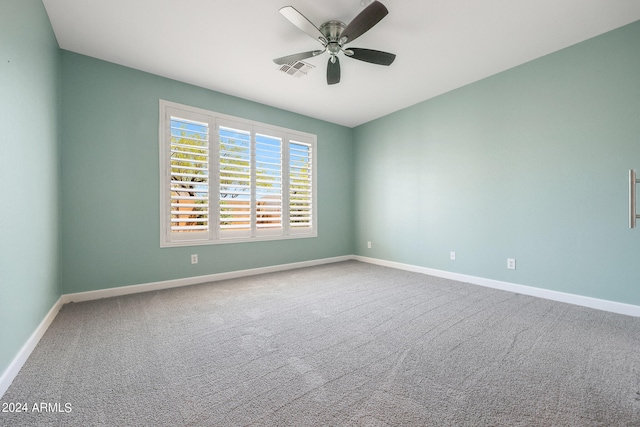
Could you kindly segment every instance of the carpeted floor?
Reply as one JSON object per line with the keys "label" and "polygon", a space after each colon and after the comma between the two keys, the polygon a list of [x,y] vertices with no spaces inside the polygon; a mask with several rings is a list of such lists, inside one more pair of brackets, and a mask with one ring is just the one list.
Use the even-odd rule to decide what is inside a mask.
{"label": "carpeted floor", "polygon": [[26,412],[0,412],[1,426],[99,426],[528,426],[640,426],[640,319],[353,261],[207,284],[65,305],[1,401],[0,411],[18,403]]}

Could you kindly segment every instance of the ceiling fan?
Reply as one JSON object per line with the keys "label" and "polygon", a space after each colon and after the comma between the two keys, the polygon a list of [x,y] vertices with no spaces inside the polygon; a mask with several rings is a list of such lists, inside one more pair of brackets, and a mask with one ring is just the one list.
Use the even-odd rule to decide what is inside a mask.
{"label": "ceiling fan", "polygon": [[380,1],[373,1],[347,25],[340,21],[333,20],[324,23],[318,28],[296,9],[291,6],[286,6],[278,10],[282,15],[301,30],[322,44],[322,49],[299,53],[274,59],[275,63],[281,65],[287,64],[316,56],[328,51],[330,55],[327,67],[327,84],[332,85],[340,82],[340,63],[337,55],[341,52],[347,57],[375,64],[389,66],[394,60],[397,55],[381,51],[361,48],[347,48],[346,44],[350,43],[370,29],[389,13],[387,9]]}

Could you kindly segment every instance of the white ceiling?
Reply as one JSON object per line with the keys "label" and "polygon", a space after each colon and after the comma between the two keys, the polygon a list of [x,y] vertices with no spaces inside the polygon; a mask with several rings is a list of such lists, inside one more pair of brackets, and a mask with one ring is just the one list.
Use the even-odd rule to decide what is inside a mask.
{"label": "white ceiling", "polygon": [[395,62],[389,67],[370,64],[341,56],[342,78],[338,85],[326,85],[327,54],[306,60],[316,66],[307,76],[296,78],[279,71],[271,59],[322,47],[277,12],[282,6],[292,5],[317,26],[328,20],[339,20],[348,24],[364,7],[357,0],[43,0],[60,48],[346,126],[353,127],[640,19],[640,0],[382,0],[390,13],[373,28],[349,46],[380,50],[398,54]]}

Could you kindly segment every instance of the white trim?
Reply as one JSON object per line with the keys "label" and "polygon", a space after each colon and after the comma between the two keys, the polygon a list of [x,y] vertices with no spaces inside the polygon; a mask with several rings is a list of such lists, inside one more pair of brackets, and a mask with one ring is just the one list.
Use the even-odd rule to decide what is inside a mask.
{"label": "white trim", "polygon": [[354,258],[350,255],[328,258],[285,264],[213,274],[150,283],[83,292],[62,295],[62,299],[64,304],[71,302],[79,302],[132,294],[159,290],[180,287],[237,278],[307,267],[344,261],[353,259]]}
{"label": "white trim", "polygon": [[60,297],[25,343],[0,377],[0,398],[4,395],[15,378],[48,328],[59,312],[63,305],[63,298]]}
{"label": "white trim", "polygon": [[391,261],[361,256],[354,256],[353,259],[363,262],[444,278],[491,288],[508,291],[555,301],[567,303],[610,312],[637,317],[640,317],[640,306],[612,301],[556,291],[517,284],[474,276],[467,275]]}
{"label": "white trim", "polygon": [[[317,135],[220,113],[165,100],[159,98],[159,125],[158,136],[159,140],[160,220],[160,248],[262,241],[272,241],[303,238],[313,238],[318,236],[317,187],[317,172],[318,146]],[[172,117],[178,117],[182,120],[200,123],[207,125],[209,134],[208,175],[209,194],[208,201],[208,230],[188,233],[173,232],[170,225],[171,221],[171,162],[170,149],[172,136],[171,127]],[[247,133],[251,141],[249,169],[251,177],[250,184],[250,228],[241,230],[223,230],[220,225],[220,201],[218,195],[220,188],[221,165],[220,148],[220,128],[227,128]],[[256,228],[256,134],[277,138],[281,141],[282,157],[282,225],[268,233]],[[310,151],[311,187],[311,224],[307,227],[295,227],[287,220],[291,209],[289,202],[291,181],[287,178],[291,172],[292,167],[290,153],[292,143],[307,145]]]}

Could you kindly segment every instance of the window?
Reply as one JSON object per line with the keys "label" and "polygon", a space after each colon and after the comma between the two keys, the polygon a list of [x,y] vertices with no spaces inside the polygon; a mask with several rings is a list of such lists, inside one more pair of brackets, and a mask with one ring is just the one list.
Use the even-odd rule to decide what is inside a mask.
{"label": "window", "polygon": [[317,236],[316,171],[316,136],[309,134],[224,115],[196,108],[160,100],[160,116],[159,125],[161,189],[161,247],[248,241],[312,237]]}

